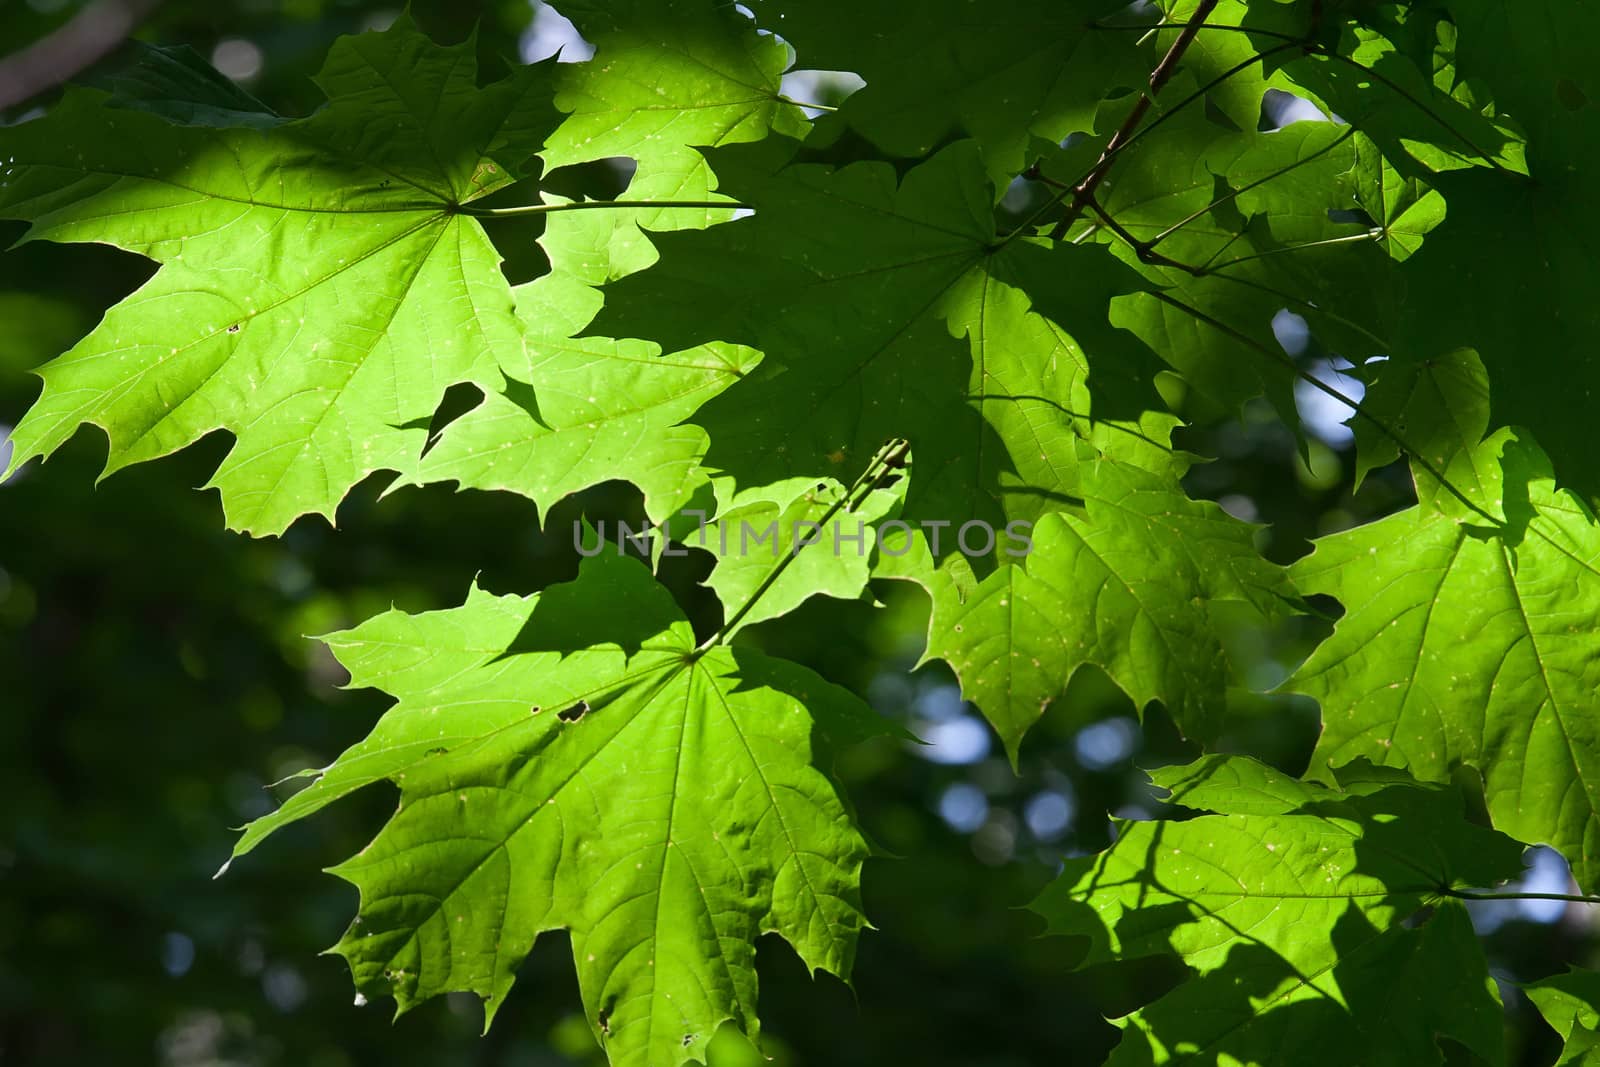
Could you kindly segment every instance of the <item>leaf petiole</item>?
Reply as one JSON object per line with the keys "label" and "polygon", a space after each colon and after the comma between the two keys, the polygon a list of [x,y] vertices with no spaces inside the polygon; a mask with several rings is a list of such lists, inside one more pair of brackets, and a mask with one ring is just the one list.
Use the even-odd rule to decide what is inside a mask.
{"label": "leaf petiole", "polygon": [[671,209],[749,209],[751,206],[735,201],[618,201],[590,200],[500,208],[476,208],[464,205],[457,208],[457,213],[480,218],[500,218],[538,215],[577,210],[625,209],[644,210]]}

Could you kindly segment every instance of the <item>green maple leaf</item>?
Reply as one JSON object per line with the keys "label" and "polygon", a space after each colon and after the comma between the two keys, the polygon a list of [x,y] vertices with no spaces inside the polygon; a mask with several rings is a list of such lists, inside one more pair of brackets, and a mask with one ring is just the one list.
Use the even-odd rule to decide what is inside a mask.
{"label": "green maple leaf", "polygon": [[1581,885],[1600,885],[1600,703],[1600,644],[1593,626],[1600,600],[1600,531],[1590,510],[1569,492],[1556,489],[1548,462],[1537,448],[1504,430],[1452,462],[1451,469],[1500,470],[1485,483],[1504,490],[1504,520],[1451,497],[1451,507],[1419,506],[1316,542],[1316,550],[1290,568],[1301,591],[1333,595],[1348,609],[1335,628],[1285,686],[1318,698],[1325,723],[1314,760],[1325,767],[1360,757],[1405,768],[1423,780],[1448,780],[1454,766],[1463,761],[1480,771],[1494,825],[1521,840],[1547,842],[1566,854]]}
{"label": "green maple leaf", "polygon": [[1085,499],[1082,511],[1050,513],[1033,528],[1031,554],[1001,568],[976,585],[956,567],[902,574],[924,583],[933,600],[926,657],[948,661],[960,681],[963,695],[981,708],[1015,759],[1023,736],[1086,663],[1100,666],[1140,707],[1160,699],[1186,735],[1207,740],[1219,733],[1230,671],[1212,605],[1233,602],[1260,622],[1282,615],[1294,594],[1281,569],[1261,558],[1253,543],[1254,527],[1229,516],[1213,503],[1189,500],[1175,483],[1128,464],[1100,458],[1079,463],[1079,485]]}
{"label": "green maple leaf", "polygon": [[430,996],[457,990],[479,994],[492,1017],[512,985],[515,970],[541,931],[568,928],[588,1017],[614,1065],[673,1064],[698,1057],[724,1019],[757,1034],[755,938],[773,931],[790,942],[808,966],[847,976],[861,927],[858,875],[868,850],[828,777],[811,765],[819,726],[844,741],[882,730],[880,720],[854,698],[795,665],[727,646],[698,650],[688,623],[640,563],[605,554],[585,562],[577,580],[525,598],[473,591],[463,607],[413,616],[393,611],[326,640],[359,686],[379,686],[399,700],[363,742],[350,749],[275,812],[249,825],[234,852],[241,856],[274,831],[365,785],[388,779],[401,788],[398,812],[365,849],[333,870],[361,890],[361,911],[338,946],[364,995],[394,995],[401,1011]]}
{"label": "green maple leaf", "polygon": [[[1079,334],[1105,344],[1108,387],[1092,417],[1156,439],[1149,446],[1170,456],[1163,437],[1172,422],[1148,416],[1160,403],[1144,371],[1160,365],[1131,336],[1108,325],[1110,298],[1142,283],[1100,249],[1047,244],[1036,237],[996,237],[991,199],[976,145],[959,141],[897,180],[887,163],[863,163],[834,168],[792,159],[797,147],[775,138],[761,144],[721,149],[710,155],[722,188],[755,207],[755,215],[697,233],[659,235],[660,263],[605,286],[607,303],[589,329],[597,334],[651,338],[670,351],[712,341],[748,344],[764,353],[758,370],[705,405],[692,419],[711,436],[705,462],[747,488],[794,477],[854,477],[889,440],[909,439],[915,464],[905,506],[909,517],[960,523],[977,517],[1001,526],[1014,507],[1037,513],[1037,496],[1063,492],[1071,473],[1059,470],[1042,484],[1041,443],[1059,439],[1062,427],[1089,439],[1111,431],[1092,427],[1083,382],[1101,373],[1071,338]],[[1029,311],[1047,316],[1058,331],[1049,349],[1028,344],[1044,326]],[[1032,409],[1019,421],[994,428],[1017,403]],[[1038,302],[1019,305],[1018,289],[1041,292]]]}
{"label": "green maple leaf", "polygon": [[1112,89],[1141,83],[1149,73],[1126,35],[1093,31],[1090,23],[1125,6],[1113,0],[999,0],[979,6],[963,0],[939,0],[919,6],[914,19],[893,5],[851,3],[846,0],[752,0],[750,6],[763,26],[779,34],[796,48],[800,68],[854,71],[867,83],[844,104],[836,124],[853,126],[890,155],[918,159],[952,136],[968,135],[980,141],[990,177],[1002,183],[1026,166],[1025,152],[1034,136],[1056,143],[1075,131],[1092,131],[1098,103]]}
{"label": "green maple leaf", "polygon": [[[714,0],[575,0],[560,7],[596,49],[591,62],[563,65],[557,76],[556,106],[570,113],[546,144],[542,157],[550,169],[616,157],[632,158],[636,167],[621,201],[702,201],[716,197],[717,182],[700,148],[760,140],[773,132],[800,139],[811,128],[800,107],[782,96],[779,88],[791,52],[778,38],[763,33],[733,5]],[[615,222],[612,248],[637,251],[649,246],[640,228],[656,231],[702,227],[729,218],[729,211],[637,208]]]}
{"label": "green maple leaf", "polygon": [[82,342],[41,370],[45,392],[15,429],[12,467],[55,450],[85,422],[104,428],[110,442],[107,472],[177,450],[220,428],[233,433],[235,444],[208,485],[220,490],[230,526],[256,533],[278,533],[302,513],[332,514],[348,488],[376,470],[402,468],[421,448],[424,423],[452,382],[500,383],[496,366],[524,344],[497,253],[479,226],[457,208],[518,179],[556,120],[546,68],[527,68],[485,89],[476,86],[472,44],[435,47],[402,19],[391,31],[339,40],[318,78],[330,102],[311,117],[262,130],[171,125],[152,113],[109,107],[101,93],[76,91],[45,117],[2,132],[0,149],[9,162],[0,192],[0,214],[32,222],[26,239],[107,242],[162,263],[154,278],[110,313]]}
{"label": "green maple leaf", "polygon": [[959,280],[943,306],[952,330],[968,337],[972,369],[968,395],[1005,448],[1005,462],[994,475],[980,465],[973,479],[996,478],[995,494],[1007,519],[1033,521],[1083,496],[1079,473],[1080,443],[1154,473],[1180,477],[1188,467],[1188,456],[1170,446],[1170,435],[1180,421],[1164,409],[1152,384],[1163,369],[1155,354],[1132,333],[1112,326],[1105,310],[1139,283],[1134,275],[1101,258],[1097,250],[1021,243]]}
{"label": "green maple leaf", "polygon": [[1600,976],[1592,971],[1572,969],[1567,972],[1524,986],[1523,991],[1565,1042],[1555,1067],[1593,1067],[1600,1062]]}
{"label": "green maple leaf", "polygon": [[756,207],[756,215],[695,233],[657,235],[660,263],[605,286],[606,302],[590,331],[617,337],[648,337],[672,351],[713,340],[748,344],[764,353],[759,371],[700,410],[693,420],[711,435],[707,464],[732,476],[739,487],[770,484],[790,477],[854,477],[891,438],[910,438],[926,488],[940,469],[974,463],[984,426],[963,395],[970,368],[965,346],[952,336],[937,307],[952,287],[981,261],[993,236],[992,209],[973,145],[954,146],[897,183],[888,165],[874,163],[835,168],[788,162],[797,145],[772,141],[711,152],[720,190]]}
{"label": "green maple leaf", "polygon": [[[1378,778],[1337,790],[1297,781],[1243,757],[1209,756],[1192,765],[1155,772],[1156,784],[1172,790],[1175,803],[1213,813],[1185,821],[1124,822],[1113,846],[1100,855],[1068,860],[1062,874],[1033,905],[1054,932],[1088,942],[1077,966],[1148,956],[1177,956],[1193,976],[1157,1001],[1116,1022],[1126,1031],[1109,1062],[1114,1065],[1321,1062],[1337,1047],[1339,1062],[1402,1067],[1445,1062],[1434,1036],[1446,1033],[1492,1063],[1504,1062],[1500,1004],[1464,908],[1442,895],[1455,887],[1491,884],[1520,874],[1522,845],[1465,821],[1460,798],[1451,791]],[[1436,912],[1416,929],[1401,924],[1431,904]],[[1413,1020],[1401,1028],[1389,1024],[1397,1017]]]}
{"label": "green maple leaf", "polygon": [[1445,220],[1447,207],[1444,197],[1419,178],[1405,176],[1387,159],[1382,156],[1370,139],[1359,133],[1357,143],[1363,166],[1357,177],[1357,200],[1372,220],[1389,254],[1398,261],[1403,261],[1421,247],[1427,234]]}
{"label": "green maple leaf", "polygon": [[1357,484],[1371,471],[1401,459],[1401,442],[1418,461],[1413,464],[1418,499],[1420,505],[1467,518],[1477,508],[1502,521],[1504,486],[1500,459],[1492,450],[1478,447],[1489,425],[1489,381],[1477,353],[1465,349],[1419,363],[1391,362],[1380,366],[1360,408],[1368,416],[1349,419],[1357,448]]}

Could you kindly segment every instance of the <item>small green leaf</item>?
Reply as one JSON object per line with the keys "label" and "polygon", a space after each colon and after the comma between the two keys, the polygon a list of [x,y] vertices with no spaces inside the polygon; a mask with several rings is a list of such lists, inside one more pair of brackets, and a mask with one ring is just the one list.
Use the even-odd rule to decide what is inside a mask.
{"label": "small green leaf", "polygon": [[1031,555],[1002,567],[968,592],[945,569],[923,580],[934,600],[927,656],[948,661],[961,683],[964,695],[982,708],[1014,759],[1023,736],[1085,663],[1100,666],[1140,707],[1160,699],[1187,736],[1211,740],[1220,730],[1230,672],[1211,605],[1235,601],[1262,620],[1278,616],[1294,594],[1281,569],[1261,558],[1253,543],[1254,529],[1211,503],[1191,500],[1172,482],[1112,459],[1092,459],[1079,465],[1084,511],[1050,513],[1033,529]]}
{"label": "small green leaf", "polygon": [[728,633],[729,637],[743,627],[786,614],[815,594],[850,600],[861,595],[867,585],[870,559],[878,541],[874,524],[896,507],[905,487],[903,478],[898,489],[877,489],[855,498],[848,487],[832,480],[797,479],[738,494],[696,536],[694,543],[719,557],[705,584],[715,590],[729,617],[754,600],[754,605]]}

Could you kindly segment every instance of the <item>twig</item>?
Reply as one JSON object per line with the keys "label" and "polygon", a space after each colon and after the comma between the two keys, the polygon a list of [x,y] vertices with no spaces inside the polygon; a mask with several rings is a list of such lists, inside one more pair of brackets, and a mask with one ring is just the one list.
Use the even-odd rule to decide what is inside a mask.
{"label": "twig", "polygon": [[[1298,40],[1273,47],[1249,57],[1213,78],[1158,115],[1147,125],[1141,127],[1119,145],[1115,151],[1108,148],[1095,164],[1096,168],[1106,165],[1119,154],[1127,150],[1215,88],[1258,62],[1263,61],[1275,53],[1300,46]],[[1022,176],[1040,182],[1059,190],[1000,241],[1001,247],[1020,234],[1031,232],[1034,225],[1064,200],[1077,185],[1044,176],[1040,164],[1036,162]],[[1077,180],[1081,182],[1089,176],[1087,172]],[[1079,235],[1072,243],[1080,243],[1083,235]]]}
{"label": "twig", "polygon": [[[1306,36],[1248,26],[1204,23],[1192,26],[1196,31],[1211,30],[1231,32],[1283,41],[1286,47],[1299,47],[1310,55],[1317,55],[1343,64],[1370,77],[1410,103],[1467,147],[1492,168],[1503,173],[1519,174],[1503,164],[1437,111],[1394,79],[1372,67],[1312,38],[1320,29],[1321,5],[1314,7],[1312,27]],[[1093,24],[1093,29],[1105,31],[1127,30],[1149,32],[1150,26],[1116,26]]]}
{"label": "twig", "polygon": [[1148,86],[1108,143],[1097,164],[1076,188],[1063,216],[1052,229],[1049,236],[1053,240],[1060,240],[1089,203],[1095,192],[1109,171],[1115,155],[1124,143],[1132,139],[1156,97],[1175,71],[1184,54],[1217,4],[1218,0],[1201,0],[1187,23],[1150,76]]}

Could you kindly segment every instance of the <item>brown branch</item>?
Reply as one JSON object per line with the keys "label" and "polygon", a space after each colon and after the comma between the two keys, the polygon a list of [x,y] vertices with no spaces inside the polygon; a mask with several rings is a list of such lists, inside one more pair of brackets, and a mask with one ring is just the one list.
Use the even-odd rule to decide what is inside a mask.
{"label": "brown branch", "polygon": [[1095,198],[1091,197],[1088,206],[1097,214],[1108,229],[1130,246],[1141,261],[1148,264],[1181,270],[1196,277],[1202,277],[1207,273],[1206,269],[1181,262],[1154,250],[1152,242],[1141,241],[1117,221]]}
{"label": "brown branch", "polygon": [[41,92],[66,81],[104,57],[129,37],[140,21],[157,6],[157,0],[97,0],[55,31],[25,48],[0,59],[0,111],[31,99]]}
{"label": "brown branch", "polygon": [[1075,189],[1064,215],[1049,232],[1052,240],[1060,240],[1089,203],[1108,172],[1115,156],[1125,142],[1132,138],[1160,91],[1174,73],[1182,57],[1217,4],[1218,0],[1201,0],[1188,21],[1150,76],[1148,86],[1107,145],[1095,167]]}

